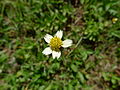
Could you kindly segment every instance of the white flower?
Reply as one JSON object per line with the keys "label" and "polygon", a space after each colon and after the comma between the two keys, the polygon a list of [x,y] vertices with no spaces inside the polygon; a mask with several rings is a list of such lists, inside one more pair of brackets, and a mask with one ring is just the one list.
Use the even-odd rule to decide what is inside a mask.
{"label": "white flower", "polygon": [[63,41],[61,40],[63,35],[63,31],[59,30],[61,31],[57,31],[57,32],[54,36],[54,37],[48,34],[46,34],[44,38],[45,40],[49,45],[49,47],[45,48],[42,53],[46,55],[52,54],[53,59],[57,58],[58,59],[61,55],[60,47],[61,49],[61,47],[66,48],[72,45],[72,40],[68,39],[67,39]]}

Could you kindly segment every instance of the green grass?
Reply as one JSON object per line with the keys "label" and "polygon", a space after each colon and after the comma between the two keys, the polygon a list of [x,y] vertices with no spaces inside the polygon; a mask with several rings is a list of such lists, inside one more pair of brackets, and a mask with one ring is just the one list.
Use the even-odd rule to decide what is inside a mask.
{"label": "green grass", "polygon": [[[0,90],[61,90],[119,90],[120,86],[120,5],[120,0],[0,0]],[[63,39],[73,39],[73,44],[70,48],[62,49],[62,56],[58,59],[53,59],[51,55],[47,56],[43,55],[42,52],[47,46],[47,44],[44,40],[45,34],[49,34],[53,35],[59,30],[63,30],[64,34]],[[115,18],[119,19],[114,23],[111,21]]]}

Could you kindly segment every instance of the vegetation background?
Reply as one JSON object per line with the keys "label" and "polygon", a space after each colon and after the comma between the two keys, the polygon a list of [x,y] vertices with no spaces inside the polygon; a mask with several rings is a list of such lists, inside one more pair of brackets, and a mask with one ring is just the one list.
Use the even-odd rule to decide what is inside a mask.
{"label": "vegetation background", "polygon": [[[120,0],[0,0],[0,90],[120,90]],[[47,45],[44,40],[44,36],[48,33],[53,35],[59,30],[64,30],[64,35],[63,39],[67,38],[72,39],[74,43],[70,48],[62,50],[62,56],[58,59],[52,59],[52,56],[46,56],[41,53]]]}

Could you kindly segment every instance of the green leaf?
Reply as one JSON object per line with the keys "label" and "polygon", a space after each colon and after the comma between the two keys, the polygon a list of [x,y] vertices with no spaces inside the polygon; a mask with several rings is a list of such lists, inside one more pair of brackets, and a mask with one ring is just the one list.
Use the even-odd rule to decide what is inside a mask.
{"label": "green leaf", "polygon": [[71,68],[74,72],[77,72],[78,70],[77,66],[73,64],[72,63]]}
{"label": "green leaf", "polygon": [[0,63],[2,63],[6,61],[8,57],[7,55],[1,52],[0,51],[1,56],[0,54]]}
{"label": "green leaf", "polygon": [[85,79],[83,74],[80,72],[79,73],[78,71],[77,76],[80,80],[81,83],[85,83]]}

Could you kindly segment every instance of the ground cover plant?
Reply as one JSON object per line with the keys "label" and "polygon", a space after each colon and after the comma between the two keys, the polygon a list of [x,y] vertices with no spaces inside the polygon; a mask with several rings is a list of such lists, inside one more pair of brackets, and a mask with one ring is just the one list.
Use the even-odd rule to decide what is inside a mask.
{"label": "ground cover plant", "polygon": [[[0,90],[119,90],[120,88],[120,0],[0,0]],[[58,59],[51,56],[53,55],[47,55],[47,56],[42,53],[43,51],[49,45],[43,40],[46,34],[54,35],[59,30],[63,31],[63,35],[62,40],[68,39],[72,40],[72,46],[64,49],[60,47],[61,55]]]}

